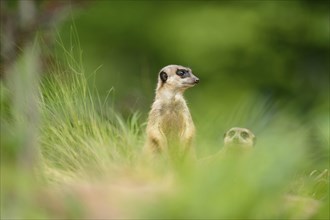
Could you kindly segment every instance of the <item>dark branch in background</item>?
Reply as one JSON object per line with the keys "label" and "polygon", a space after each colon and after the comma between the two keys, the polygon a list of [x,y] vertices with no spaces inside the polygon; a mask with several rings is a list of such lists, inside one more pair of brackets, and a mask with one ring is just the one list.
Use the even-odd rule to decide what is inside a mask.
{"label": "dark branch in background", "polygon": [[[21,51],[26,45],[33,41],[37,33],[40,34],[45,44],[50,47],[54,44],[54,36],[53,29],[70,13],[72,9],[84,6],[88,2],[81,0],[55,0],[57,1],[43,0],[39,1],[33,0],[19,0],[15,1],[11,0],[0,0],[1,8],[0,10],[1,14],[1,35],[0,33],[1,44],[0,78],[4,77],[11,65],[15,62]],[[41,53],[42,61],[41,59],[42,66],[47,65],[47,60],[49,55]]]}

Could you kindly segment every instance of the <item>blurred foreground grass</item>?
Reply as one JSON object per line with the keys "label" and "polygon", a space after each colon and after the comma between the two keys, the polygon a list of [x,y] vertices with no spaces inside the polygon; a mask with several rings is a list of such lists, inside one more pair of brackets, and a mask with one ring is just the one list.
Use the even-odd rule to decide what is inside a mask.
{"label": "blurred foreground grass", "polygon": [[[211,162],[205,163],[201,160],[178,166],[160,163],[151,165],[144,162],[140,153],[144,138],[144,125],[137,112],[125,119],[112,106],[113,98],[111,90],[106,100],[101,100],[88,88],[80,52],[75,57],[73,51],[64,49],[65,63],[56,63],[48,75],[42,79],[39,87],[38,52],[35,46],[27,49],[13,70],[12,78],[1,83],[1,219],[20,218],[141,218],[230,219],[329,219],[329,136],[327,123],[320,123],[317,131],[319,148],[324,157],[317,162],[311,160],[308,140],[309,130],[302,125],[297,124],[286,111],[278,111],[274,120],[263,128],[262,136],[258,137],[256,150],[247,155],[228,155],[222,158],[214,157]],[[206,132],[198,134],[196,144],[198,149],[221,149],[221,137],[217,140],[209,140]],[[218,129],[206,116],[203,124],[213,131]],[[266,118],[254,117],[261,125]],[[247,117],[246,110],[238,113],[242,118]],[[263,100],[257,100],[253,104],[263,106]],[[328,116],[319,115],[323,122],[329,119]]]}

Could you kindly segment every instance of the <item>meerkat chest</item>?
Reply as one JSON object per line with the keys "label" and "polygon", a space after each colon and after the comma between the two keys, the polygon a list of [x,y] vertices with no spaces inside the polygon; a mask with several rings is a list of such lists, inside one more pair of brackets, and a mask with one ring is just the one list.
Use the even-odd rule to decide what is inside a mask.
{"label": "meerkat chest", "polygon": [[188,113],[190,112],[187,112],[187,107],[184,101],[172,101],[174,102],[163,103],[161,109],[161,127],[164,133],[168,135],[175,136],[177,136],[181,134],[185,128],[186,123],[185,122]]}

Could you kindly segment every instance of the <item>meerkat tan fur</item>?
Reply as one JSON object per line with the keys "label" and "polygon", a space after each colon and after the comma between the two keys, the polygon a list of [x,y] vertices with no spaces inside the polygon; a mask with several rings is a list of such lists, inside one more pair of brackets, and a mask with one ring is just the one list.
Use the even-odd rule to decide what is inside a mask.
{"label": "meerkat tan fur", "polygon": [[242,149],[251,149],[254,147],[256,140],[256,138],[254,134],[248,129],[247,128],[233,127],[226,132],[224,136],[224,145],[225,149],[238,147]]}
{"label": "meerkat tan fur", "polygon": [[178,65],[168,65],[161,69],[158,75],[158,82],[156,90],[156,95],[149,114],[146,132],[147,134],[147,138],[145,148],[146,151],[152,154],[168,154],[172,152],[186,154],[191,151],[191,143],[195,134],[195,128],[189,109],[183,96],[185,90],[197,84],[199,80],[192,72],[190,68],[185,67]]}

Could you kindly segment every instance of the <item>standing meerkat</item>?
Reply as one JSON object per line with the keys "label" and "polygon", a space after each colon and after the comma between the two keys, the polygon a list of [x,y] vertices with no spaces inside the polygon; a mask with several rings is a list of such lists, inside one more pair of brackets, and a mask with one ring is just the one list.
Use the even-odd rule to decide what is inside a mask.
{"label": "standing meerkat", "polygon": [[238,147],[241,149],[250,149],[254,147],[256,141],[256,137],[255,136],[249,129],[237,127],[234,127],[230,129],[224,134],[224,148],[227,149],[231,148]]}
{"label": "standing meerkat", "polygon": [[195,134],[195,127],[189,110],[183,95],[185,90],[197,84],[199,80],[192,72],[190,68],[185,67],[178,65],[168,65],[161,69],[158,75],[158,82],[156,90],[156,95],[150,111],[146,130],[147,138],[145,148],[146,151],[152,154],[163,153],[167,156],[175,156],[179,155],[184,156],[192,152],[191,145],[192,140]]}

